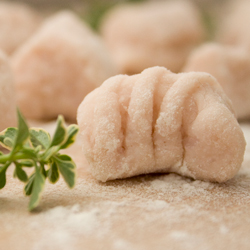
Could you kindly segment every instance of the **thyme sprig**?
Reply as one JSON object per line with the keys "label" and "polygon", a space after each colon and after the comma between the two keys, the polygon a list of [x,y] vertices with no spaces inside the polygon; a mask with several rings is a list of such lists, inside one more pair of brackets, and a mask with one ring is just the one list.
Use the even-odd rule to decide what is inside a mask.
{"label": "thyme sprig", "polygon": [[[0,190],[6,185],[6,171],[11,164],[15,165],[14,173],[14,177],[25,183],[24,191],[26,195],[30,196],[29,210],[31,210],[38,206],[45,183],[46,177],[52,183],[56,183],[58,180],[61,174],[69,188],[73,188],[75,184],[75,173],[76,165],[69,155],[60,154],[59,151],[68,147],[74,143],[78,130],[78,126],[74,124],[66,127],[62,116],[58,116],[56,129],[52,138],[46,130],[39,128],[29,128],[22,114],[17,110],[18,120],[18,128],[10,127],[0,132],[0,145],[8,150],[9,152],[5,154],[0,151]],[[29,177],[24,168],[34,168],[34,171]]]}

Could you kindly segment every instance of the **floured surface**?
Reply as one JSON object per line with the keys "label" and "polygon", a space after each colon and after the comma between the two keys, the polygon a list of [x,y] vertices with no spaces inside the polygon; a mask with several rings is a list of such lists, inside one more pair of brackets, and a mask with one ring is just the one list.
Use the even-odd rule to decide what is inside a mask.
{"label": "floured surface", "polygon": [[[56,185],[47,184],[40,206],[33,213],[29,213],[27,209],[29,198],[23,196],[23,184],[12,178],[12,170],[8,172],[7,185],[0,193],[0,249],[37,250],[44,249],[48,250],[81,249],[115,249],[119,250],[128,249],[135,250],[146,249],[193,249],[249,249],[250,211],[250,124],[243,124],[242,127],[248,144],[243,165],[236,177],[224,184],[217,184],[206,182],[196,181],[173,174],[165,175],[146,175],[122,180],[112,181],[103,184],[93,179],[87,170],[87,164],[82,158],[79,140],[67,151],[77,163],[78,175],[76,187],[72,190],[68,189],[63,181],[59,181]],[[44,125],[50,132],[54,124]]]}

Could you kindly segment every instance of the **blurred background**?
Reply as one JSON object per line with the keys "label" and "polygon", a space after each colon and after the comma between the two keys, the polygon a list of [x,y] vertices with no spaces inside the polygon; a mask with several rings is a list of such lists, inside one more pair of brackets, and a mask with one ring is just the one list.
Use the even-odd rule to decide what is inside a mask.
{"label": "blurred background", "polygon": [[[38,10],[45,15],[49,15],[54,12],[63,9],[71,9],[77,13],[95,29],[98,30],[99,24],[102,17],[107,11],[116,5],[126,2],[135,2],[156,1],[160,0],[90,0],[92,1],[86,0],[18,0],[10,0],[7,2],[21,3],[25,3]],[[210,36],[212,36],[215,24],[217,23],[219,17],[225,8],[223,7],[233,0],[189,0],[196,3],[202,11],[205,24],[210,32]],[[170,1],[168,0],[161,0],[164,1]]]}
{"label": "blurred background", "polygon": [[[232,101],[237,114],[238,119],[250,119],[250,36],[248,25],[250,21],[250,0],[103,0],[27,0],[17,1],[13,0],[5,1],[0,1],[0,35],[0,48],[9,55],[14,75],[17,92],[24,91],[37,83],[38,94],[31,93],[26,99],[20,93],[19,107],[22,99],[25,107],[30,108],[29,99],[31,95],[37,101],[42,86],[55,86],[64,80],[69,89],[81,94],[74,104],[74,109],[65,114],[59,103],[56,114],[47,115],[51,110],[49,104],[44,108],[44,102],[41,97],[41,115],[37,116],[37,110],[29,111],[24,114],[34,119],[53,119],[59,111],[70,119],[75,120],[76,108],[87,94],[110,77],[119,74],[138,74],[149,67],[162,66],[175,73],[196,71],[209,73],[216,78]],[[70,17],[64,14],[57,14],[61,10],[72,10]],[[50,91],[52,105],[54,102],[53,91]],[[83,89],[76,91],[78,82]],[[65,90],[66,97],[70,99],[69,103],[73,103]],[[57,21],[56,15],[63,16]],[[125,3],[131,3],[124,6],[118,6]],[[65,54],[63,61],[61,54]],[[48,19],[53,13],[55,16]],[[45,87],[44,93],[48,92]]]}

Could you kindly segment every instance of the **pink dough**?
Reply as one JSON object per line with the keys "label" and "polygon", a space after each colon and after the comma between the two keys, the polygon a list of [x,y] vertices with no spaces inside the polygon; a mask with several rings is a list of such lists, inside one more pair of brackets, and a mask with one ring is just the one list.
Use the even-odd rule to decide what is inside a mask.
{"label": "pink dough", "polygon": [[250,118],[250,57],[246,51],[239,48],[232,47],[215,44],[206,44],[195,50],[191,53],[183,70],[185,72],[196,71],[205,72],[209,73],[215,77],[221,85],[225,92],[231,100],[238,119],[245,119]]}
{"label": "pink dough", "polygon": [[226,13],[222,16],[222,20],[220,21],[218,30],[217,34],[217,38],[221,43],[240,47],[245,48],[249,54],[250,50],[250,34],[249,29],[250,17],[249,13],[250,13],[250,0],[238,0],[236,1],[229,1],[229,5]]}
{"label": "pink dough", "polygon": [[64,115],[66,119],[75,120],[77,108],[84,96],[97,87],[105,80],[111,76],[116,74],[116,69],[100,37],[97,35],[74,14],[70,12],[60,12],[47,20],[32,38],[27,41],[12,57],[12,65],[14,70],[16,87],[17,91],[18,105],[26,117],[36,119],[53,119],[59,114]]}
{"label": "pink dough", "polygon": [[134,176],[141,174],[161,172],[167,173],[172,172],[197,179],[210,181],[223,182],[233,177],[239,169],[243,160],[244,152],[246,143],[242,132],[232,110],[231,103],[214,77],[206,73],[185,73],[175,74],[162,67],[155,67],[144,70],[141,74],[131,76],[119,75],[106,80],[103,85],[89,94],[79,106],[77,119],[80,129],[84,153],[89,163],[93,176],[97,179],[103,181]]}
{"label": "pink dough", "polygon": [[31,36],[38,27],[40,25],[41,19],[40,15],[34,10],[28,6],[24,4],[5,2],[1,1],[0,4],[0,49],[1,49],[8,54],[10,54],[22,44],[25,40]]}
{"label": "pink dough", "polygon": [[101,32],[121,72],[130,74],[139,73],[146,68],[154,66],[163,66],[175,72],[179,71],[190,51],[203,40],[205,34],[199,12],[195,6],[190,2],[184,1],[158,1],[135,4],[126,4],[116,7],[107,14],[103,21],[101,28]]}
{"label": "pink dough", "polygon": [[0,132],[8,127],[12,127],[17,125],[16,122],[16,107],[15,92],[14,88],[13,77],[7,56],[1,51],[0,52]]}

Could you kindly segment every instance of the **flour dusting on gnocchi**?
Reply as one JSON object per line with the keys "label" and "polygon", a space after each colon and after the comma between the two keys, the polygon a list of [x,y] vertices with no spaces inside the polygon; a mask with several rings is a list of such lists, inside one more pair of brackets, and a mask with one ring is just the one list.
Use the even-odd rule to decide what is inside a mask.
{"label": "flour dusting on gnocchi", "polygon": [[226,96],[218,82],[210,75],[206,73],[185,73],[175,74],[162,67],[153,67],[145,70],[140,74],[131,76],[119,75],[106,80],[103,84],[88,95],[79,106],[77,117],[81,135],[84,153],[90,165],[93,176],[99,180],[103,181],[134,176],[141,174],[159,172],[174,172],[197,179],[220,182],[226,181],[234,176],[239,169],[243,160],[245,145],[245,139],[233,112],[231,102]]}

